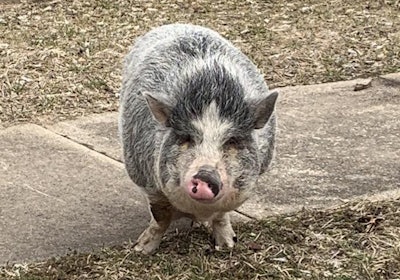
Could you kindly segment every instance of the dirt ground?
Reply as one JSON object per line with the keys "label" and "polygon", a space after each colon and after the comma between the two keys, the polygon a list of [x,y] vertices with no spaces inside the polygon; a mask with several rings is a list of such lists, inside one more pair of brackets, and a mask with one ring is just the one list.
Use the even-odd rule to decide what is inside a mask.
{"label": "dirt ground", "polygon": [[8,126],[16,123],[66,119],[89,114],[117,110],[122,61],[135,37],[158,25],[176,22],[188,22],[213,28],[232,41],[254,60],[263,72],[270,87],[318,83],[351,79],[357,77],[368,77],[400,71],[400,1],[347,1],[343,0],[327,1],[314,0],[300,1],[268,1],[254,0],[242,1],[234,0],[226,1],[196,0],[189,2],[178,0],[149,1],[107,0],[38,1],[30,0],[7,0],[0,3],[0,126]]}
{"label": "dirt ground", "polygon": [[400,227],[400,200],[398,198],[388,201],[351,203],[334,210],[303,210],[296,214],[270,217],[262,221],[249,224],[236,224],[235,229],[239,234],[239,242],[233,250],[213,251],[209,245],[199,248],[208,237],[205,229],[194,229],[190,232],[176,233],[167,236],[161,245],[160,252],[152,256],[140,256],[132,250],[132,243],[115,248],[105,248],[102,252],[87,254],[74,254],[30,264],[20,264],[0,268],[0,278],[7,279],[220,279],[400,279]]}

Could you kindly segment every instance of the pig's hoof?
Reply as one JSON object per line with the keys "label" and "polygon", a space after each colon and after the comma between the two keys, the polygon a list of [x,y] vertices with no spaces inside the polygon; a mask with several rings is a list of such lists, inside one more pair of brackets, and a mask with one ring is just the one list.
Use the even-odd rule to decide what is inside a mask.
{"label": "pig's hoof", "polygon": [[197,221],[192,221],[191,226],[194,229],[198,229],[203,227],[204,228],[210,231],[211,233],[211,225],[209,221],[201,221],[203,222]]}
{"label": "pig's hoof", "polygon": [[201,228],[202,227],[202,223],[197,221],[192,221],[191,223],[191,227],[195,229]]}
{"label": "pig's hoof", "polygon": [[151,234],[149,230],[145,230],[138,239],[136,244],[134,248],[135,251],[138,252],[145,254],[149,254],[153,252],[159,247],[162,237],[163,236],[159,236],[156,234]]}
{"label": "pig's hoof", "polygon": [[227,224],[223,225],[214,227],[214,231],[213,233],[215,241],[215,249],[218,250],[222,248],[223,246],[227,246],[229,248],[233,248],[237,240],[237,237],[230,224]]}

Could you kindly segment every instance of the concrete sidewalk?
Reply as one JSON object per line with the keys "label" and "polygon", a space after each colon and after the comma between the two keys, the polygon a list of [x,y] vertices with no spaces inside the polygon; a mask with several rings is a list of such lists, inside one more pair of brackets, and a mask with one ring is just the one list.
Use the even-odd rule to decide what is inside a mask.
{"label": "concrete sidewalk", "polygon": [[[89,251],[135,239],[147,225],[149,217],[144,198],[125,173],[117,137],[117,113],[107,113],[45,126],[27,124],[0,130],[0,263],[28,261],[64,254],[71,250]],[[357,84],[368,84],[368,79],[319,85],[282,88],[278,107],[279,129],[276,160],[268,175],[262,179],[253,199],[244,204],[235,215],[236,219],[258,218],[275,213],[294,211],[304,207],[333,206],[356,197],[400,196],[400,74],[393,74],[375,80],[365,89],[353,91]]]}

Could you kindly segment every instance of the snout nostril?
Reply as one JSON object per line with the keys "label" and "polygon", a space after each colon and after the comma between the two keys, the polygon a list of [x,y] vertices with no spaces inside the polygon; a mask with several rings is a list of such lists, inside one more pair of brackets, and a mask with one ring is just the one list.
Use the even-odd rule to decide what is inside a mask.
{"label": "snout nostril", "polygon": [[198,189],[197,188],[197,183],[192,189],[192,191],[194,194],[197,193]]}
{"label": "snout nostril", "polygon": [[209,183],[209,188],[210,188],[214,195],[215,196],[217,196],[219,192],[220,188],[218,184],[215,184],[211,183],[210,185]]}

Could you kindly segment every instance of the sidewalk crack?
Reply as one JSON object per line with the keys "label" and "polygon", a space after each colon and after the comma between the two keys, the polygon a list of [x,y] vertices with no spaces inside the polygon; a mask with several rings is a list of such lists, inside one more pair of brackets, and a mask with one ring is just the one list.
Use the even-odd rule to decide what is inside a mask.
{"label": "sidewalk crack", "polygon": [[70,136],[63,134],[62,134],[52,131],[54,133],[75,143],[85,147],[95,152],[103,155],[110,159],[120,163],[123,163],[123,161],[122,161],[117,158],[113,157],[106,153],[106,152],[95,149],[93,145],[79,141],[78,141],[75,139],[70,137]]}

